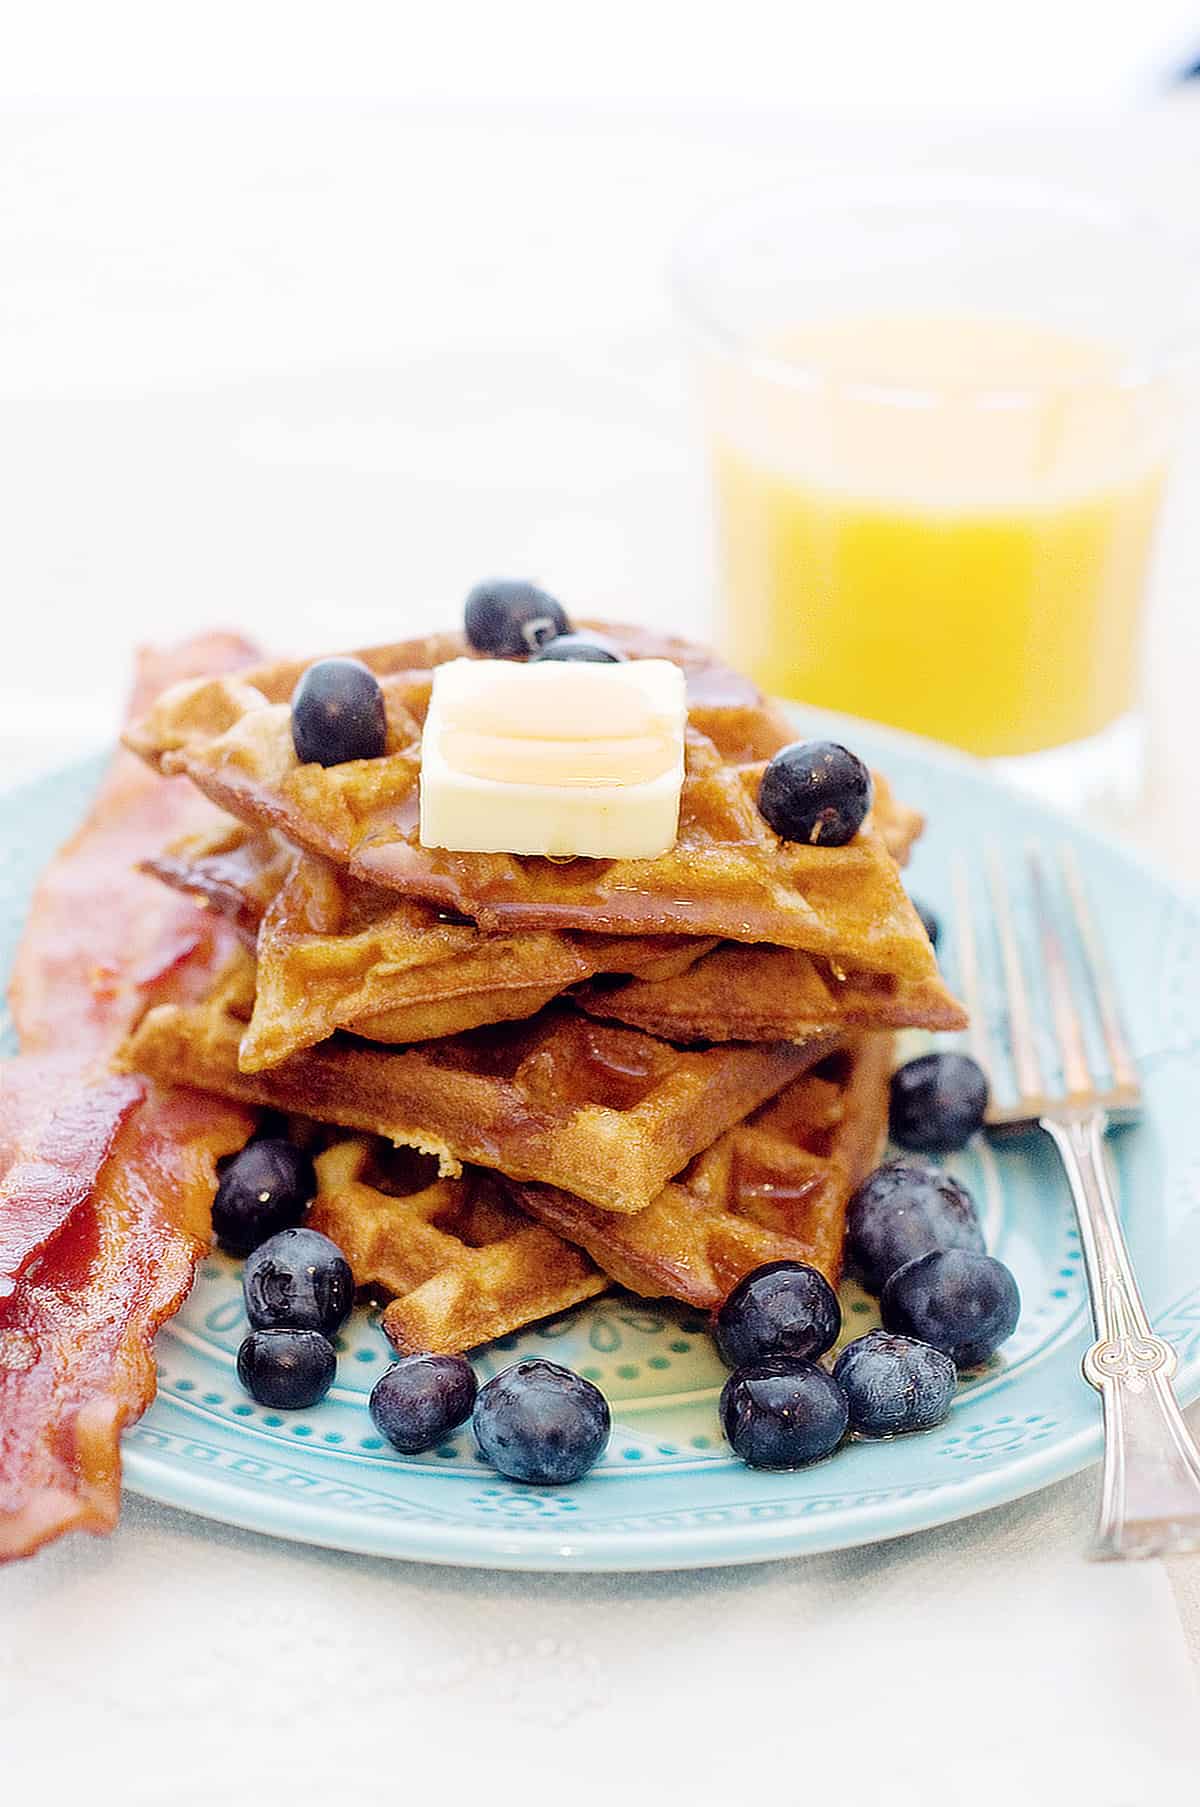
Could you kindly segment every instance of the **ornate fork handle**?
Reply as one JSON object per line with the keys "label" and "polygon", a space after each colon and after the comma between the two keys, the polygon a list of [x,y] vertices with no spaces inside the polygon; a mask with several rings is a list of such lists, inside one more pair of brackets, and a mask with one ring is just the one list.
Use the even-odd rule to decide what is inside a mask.
{"label": "ornate fork handle", "polygon": [[1171,1382],[1178,1361],[1173,1346],[1153,1333],[1139,1293],[1114,1198],[1104,1151],[1105,1113],[1098,1109],[1067,1122],[1043,1117],[1041,1127],[1054,1140],[1066,1169],[1078,1218],[1097,1339],[1083,1359],[1083,1375],[1102,1395],[1105,1436],[1101,1512],[1091,1555],[1098,1558],[1162,1555],[1200,1549],[1200,1452],[1181,1414]]}

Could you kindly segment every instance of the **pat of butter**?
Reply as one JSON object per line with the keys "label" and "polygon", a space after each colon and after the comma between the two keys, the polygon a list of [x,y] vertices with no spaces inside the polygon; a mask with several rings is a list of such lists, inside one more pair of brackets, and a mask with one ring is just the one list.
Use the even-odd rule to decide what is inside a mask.
{"label": "pat of butter", "polygon": [[667,852],[676,840],[684,764],[685,688],[682,670],[667,660],[640,660],[614,664],[549,661],[527,664],[459,659],[436,668],[423,738],[420,796],[420,844],[450,850],[563,857],[652,858]]}

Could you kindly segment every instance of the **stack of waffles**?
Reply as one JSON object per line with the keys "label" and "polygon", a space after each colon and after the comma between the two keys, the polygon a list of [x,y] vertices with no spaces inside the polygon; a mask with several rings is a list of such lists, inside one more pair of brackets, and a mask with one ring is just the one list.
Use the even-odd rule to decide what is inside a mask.
{"label": "stack of waffles", "polygon": [[422,730],[435,665],[473,653],[458,635],[440,635],[358,653],[380,680],[389,722],[385,755],[328,768],[296,761],[288,701],[305,664],[285,663],[171,689],[130,733],[129,744],[164,774],[184,774],[228,815],[222,828],[164,849],[147,869],[235,923],[244,945],[203,1002],[151,1009],[123,1049],[124,1067],[286,1115],[313,1146],[319,1189],[309,1221],[342,1246],[362,1288],[389,1299],[383,1323],[398,1350],[469,1350],[613,1286],[712,1308],[744,1274],[768,1259],[800,1258],[838,1279],[847,1199],[883,1144],[893,1030],[962,1026],[898,871],[922,825],[877,775],[872,813],[847,847],[808,846],[779,840],[755,807],[763,767],[796,730],[704,649],[640,630],[602,626],[627,656],[671,658],[685,669],[689,702],[685,779],[677,844],[658,860],[556,860],[422,848],[416,827]]}

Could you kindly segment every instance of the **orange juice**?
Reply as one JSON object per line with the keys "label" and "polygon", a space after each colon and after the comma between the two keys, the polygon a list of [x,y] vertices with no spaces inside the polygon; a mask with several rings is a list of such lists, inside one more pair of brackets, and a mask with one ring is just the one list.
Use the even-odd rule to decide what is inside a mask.
{"label": "orange juice", "polygon": [[724,638],[728,652],[768,690],[887,721],[987,755],[1011,755],[1062,745],[1097,733],[1129,711],[1136,701],[1138,622],[1163,478],[1161,455],[1143,429],[1146,399],[1121,383],[1116,352],[1105,345],[1011,319],[966,315],[851,319],[814,323],[764,347],[764,363],[819,374],[790,387],[742,373],[742,394],[719,405],[716,465],[724,572]]}

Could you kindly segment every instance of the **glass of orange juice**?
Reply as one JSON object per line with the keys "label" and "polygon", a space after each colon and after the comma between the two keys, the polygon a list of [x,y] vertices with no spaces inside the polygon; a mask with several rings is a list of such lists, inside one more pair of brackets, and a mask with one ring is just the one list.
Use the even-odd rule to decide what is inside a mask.
{"label": "glass of orange juice", "polygon": [[1170,447],[1191,282],[1164,234],[1099,199],[928,173],[902,181],[844,180],[743,202],[701,224],[676,260],[677,296],[698,340],[716,490],[721,640],[730,656],[771,692],[898,725],[1001,762],[1012,775],[1065,802],[1136,794],[1140,776],[1139,655],[1144,600]]}

